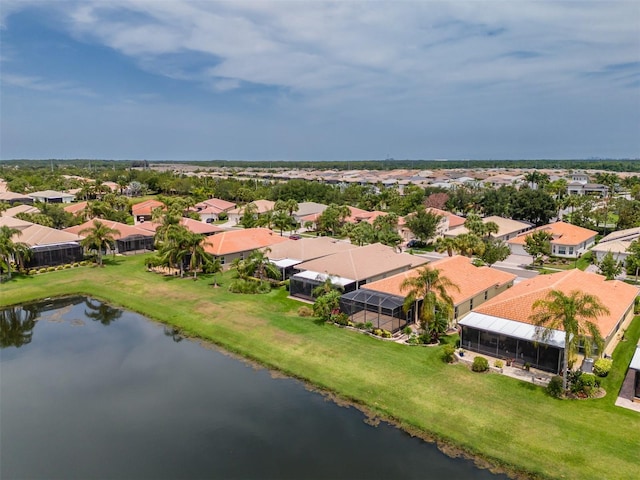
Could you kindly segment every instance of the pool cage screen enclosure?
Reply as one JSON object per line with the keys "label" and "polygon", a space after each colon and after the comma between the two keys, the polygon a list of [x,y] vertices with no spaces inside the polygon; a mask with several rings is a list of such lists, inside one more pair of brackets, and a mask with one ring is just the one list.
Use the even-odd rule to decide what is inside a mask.
{"label": "pool cage screen enclosure", "polygon": [[61,244],[37,246],[31,247],[31,258],[26,262],[26,266],[31,268],[47,266],[53,266],[79,262],[83,260],[83,249],[78,243],[68,243],[66,244]]}
{"label": "pool cage screen enclosure", "polygon": [[407,326],[413,317],[413,307],[406,312],[403,310],[404,298],[388,294],[365,289],[359,289],[342,295],[340,301],[340,310],[348,315],[351,322],[358,324],[371,322],[374,328],[378,328],[387,330],[393,333],[398,331]]}

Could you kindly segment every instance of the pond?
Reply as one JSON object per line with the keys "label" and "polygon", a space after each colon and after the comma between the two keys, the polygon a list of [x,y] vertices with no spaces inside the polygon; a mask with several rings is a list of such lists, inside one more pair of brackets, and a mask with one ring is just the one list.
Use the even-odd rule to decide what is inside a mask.
{"label": "pond", "polygon": [[48,478],[81,479],[94,478],[165,479],[213,478],[326,478],[507,479],[476,467],[472,461],[447,457],[433,445],[413,437],[384,422],[375,427],[365,422],[367,417],[359,410],[340,406],[296,380],[280,377],[197,342],[183,339],[172,330],[134,314],[89,298],[73,297],[1,310],[0,315],[2,330],[0,358],[1,398],[0,419],[1,479]]}

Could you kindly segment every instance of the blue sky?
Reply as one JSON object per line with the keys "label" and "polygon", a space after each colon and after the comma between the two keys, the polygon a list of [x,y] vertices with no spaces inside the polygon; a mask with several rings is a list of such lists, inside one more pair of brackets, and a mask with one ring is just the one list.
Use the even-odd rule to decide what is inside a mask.
{"label": "blue sky", "polygon": [[231,2],[147,0],[58,1],[3,0],[0,12],[0,158],[72,158],[197,160],[216,159],[289,160],[419,159],[584,158],[593,157],[640,158],[640,2],[444,1],[398,2],[242,1]]}

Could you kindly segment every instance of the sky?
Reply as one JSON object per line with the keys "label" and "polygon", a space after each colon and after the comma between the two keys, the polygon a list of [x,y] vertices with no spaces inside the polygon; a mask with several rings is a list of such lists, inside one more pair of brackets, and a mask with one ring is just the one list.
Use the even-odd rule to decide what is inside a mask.
{"label": "sky", "polygon": [[0,159],[29,158],[71,158],[181,160],[315,160],[402,159],[519,159],[640,158],[640,1],[522,1],[299,1],[43,0],[2,0],[0,7]]}

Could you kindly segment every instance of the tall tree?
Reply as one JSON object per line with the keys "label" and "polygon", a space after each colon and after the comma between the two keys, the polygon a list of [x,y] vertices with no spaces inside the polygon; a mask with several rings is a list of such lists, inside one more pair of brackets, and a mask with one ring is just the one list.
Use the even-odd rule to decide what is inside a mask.
{"label": "tall tree", "polygon": [[635,272],[636,282],[638,284],[638,275],[640,271],[640,239],[635,239],[637,240],[632,241],[627,250],[628,255],[626,259],[626,266],[628,273]]}
{"label": "tall tree", "polygon": [[457,245],[456,238],[450,237],[440,237],[436,242],[436,251],[440,253],[445,252],[447,253],[449,257],[453,256],[453,252],[457,250]]}
{"label": "tall tree", "polygon": [[482,261],[489,266],[491,266],[497,262],[505,260],[509,256],[511,252],[509,246],[500,240],[490,239],[484,242],[485,247],[483,252],[478,256]]}
{"label": "tall tree", "polygon": [[253,203],[248,203],[243,210],[243,214],[240,220],[240,224],[245,228],[252,228],[256,226],[258,217],[258,207]]}
{"label": "tall tree", "polygon": [[432,335],[432,341],[437,341],[441,332],[440,321],[443,315],[449,319],[453,310],[453,301],[448,290],[459,291],[459,287],[437,269],[426,266],[417,271],[417,275],[404,280],[401,285],[401,291],[407,291],[403,307],[406,313],[421,301],[418,313],[418,318],[422,329]]}
{"label": "tall tree", "polygon": [[22,242],[17,242],[13,240],[14,237],[18,237],[22,234],[21,230],[13,228],[4,225],[0,227],[0,259],[7,271],[8,279],[11,279],[11,263],[14,259],[18,264],[22,259],[30,257],[31,250],[28,245]]}
{"label": "tall tree", "polygon": [[548,194],[542,190],[533,190],[529,188],[521,188],[513,198],[512,218],[516,220],[525,220],[539,226],[547,224],[552,217],[556,214],[557,210],[556,204],[553,198]]}
{"label": "tall tree", "polygon": [[98,265],[103,266],[102,258],[103,254],[103,250],[112,249],[114,248],[116,234],[117,235],[121,234],[119,230],[111,228],[98,220],[94,220],[92,226],[84,229],[79,232],[79,235],[86,236],[80,243],[86,248],[97,252]]}
{"label": "tall tree", "polygon": [[607,280],[612,280],[622,272],[623,268],[623,263],[615,259],[611,251],[609,251],[598,264],[599,273],[605,276]]}
{"label": "tall tree", "polygon": [[485,245],[481,238],[476,235],[472,233],[466,233],[458,235],[455,239],[455,249],[462,255],[470,257],[474,255],[482,255],[485,249]]}
{"label": "tall tree", "polygon": [[542,257],[551,255],[551,241],[553,237],[550,233],[543,230],[540,230],[525,237],[525,244],[523,248],[528,254],[532,256],[534,265],[540,258],[542,264]]}
{"label": "tall tree", "polygon": [[432,238],[436,235],[438,225],[442,217],[431,212],[422,207],[418,209],[415,213],[405,216],[406,227],[421,241],[425,242]]}
{"label": "tall tree", "polygon": [[566,391],[569,360],[573,358],[581,342],[583,343],[586,357],[590,355],[595,344],[601,353],[604,342],[597,325],[594,321],[601,315],[610,313],[608,309],[597,297],[577,290],[571,291],[568,295],[561,291],[553,290],[547,294],[546,298],[540,299],[534,302],[531,318],[534,324],[544,329],[539,332],[541,340],[547,340],[553,334],[553,330],[565,330],[565,345],[563,359],[563,389]]}

